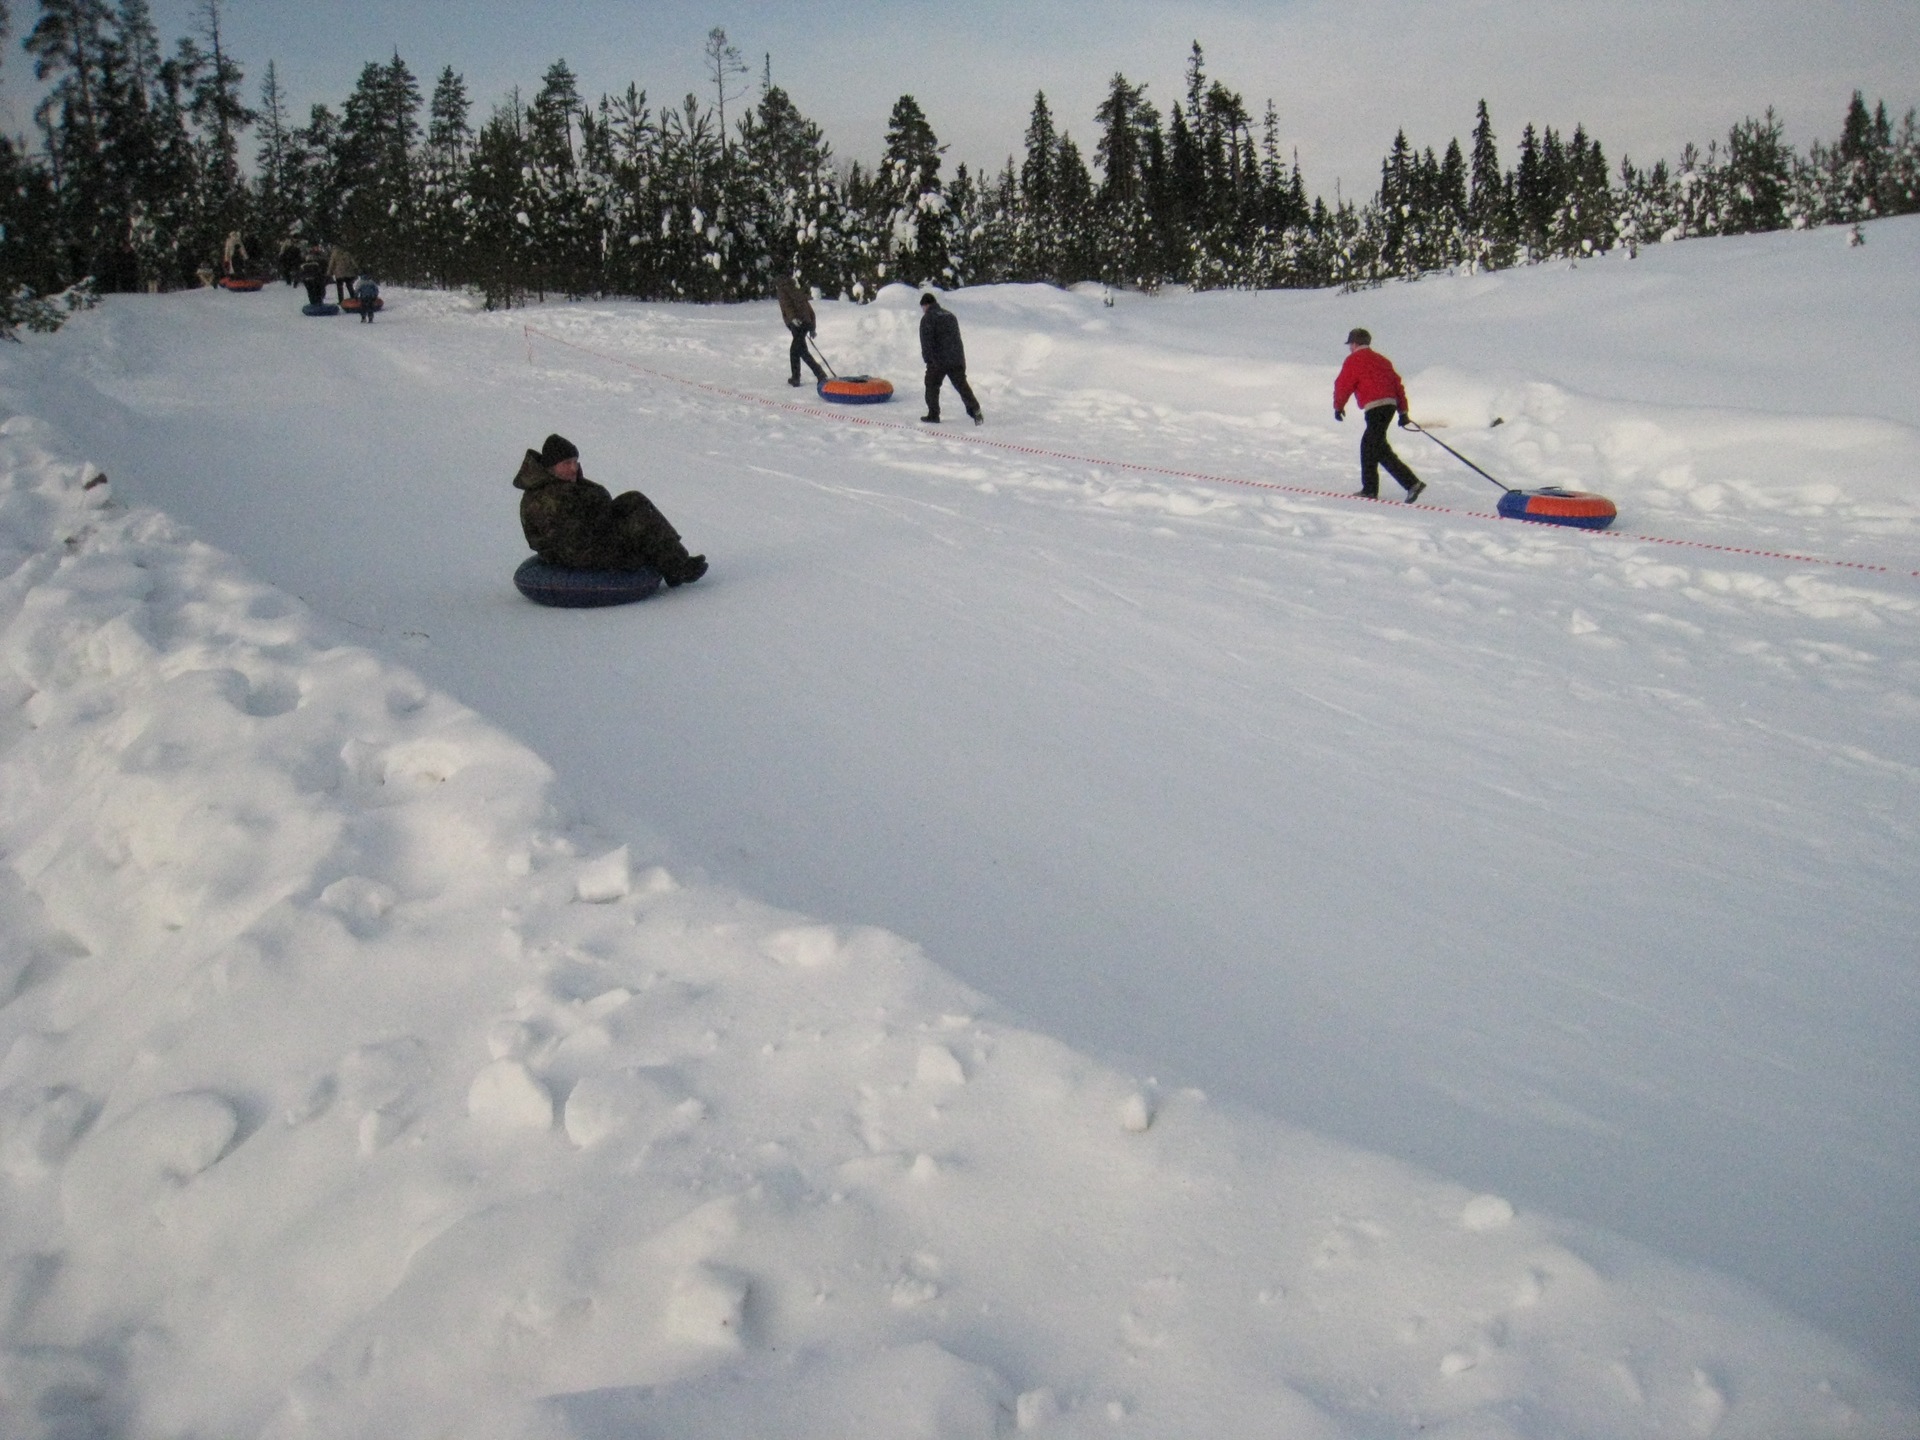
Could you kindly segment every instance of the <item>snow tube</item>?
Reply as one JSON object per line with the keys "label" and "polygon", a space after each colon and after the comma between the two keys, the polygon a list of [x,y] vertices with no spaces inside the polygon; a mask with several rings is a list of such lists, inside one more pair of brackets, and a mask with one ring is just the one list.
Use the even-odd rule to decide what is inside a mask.
{"label": "snow tube", "polygon": [[236,292],[256,292],[262,289],[266,283],[264,280],[230,276],[220,278],[216,283],[222,288]]}
{"label": "snow tube", "polygon": [[514,584],[526,598],[542,605],[565,608],[583,608],[625,604],[645,599],[660,587],[663,578],[656,572],[648,569],[624,571],[567,569],[547,564],[534,554],[520,565],[514,575]]}
{"label": "snow tube", "polygon": [[[362,303],[357,297],[351,296],[342,302],[340,308],[353,313],[360,313],[363,307]],[[376,296],[371,304],[375,313],[384,308],[384,301],[382,297]]]}
{"label": "snow tube", "polygon": [[885,403],[892,398],[895,389],[890,382],[882,378],[861,375],[857,376],[839,376],[817,382],[817,393],[827,401],[844,404],[868,404]]}
{"label": "snow tube", "polygon": [[1531,491],[1509,490],[1498,501],[1498,511],[1503,517],[1586,529],[1605,529],[1617,517],[1617,509],[1611,501],[1600,495],[1548,487]]}
{"label": "snow tube", "polygon": [[340,313],[340,306],[330,303],[309,303],[302,307],[302,315],[317,317],[335,316]]}

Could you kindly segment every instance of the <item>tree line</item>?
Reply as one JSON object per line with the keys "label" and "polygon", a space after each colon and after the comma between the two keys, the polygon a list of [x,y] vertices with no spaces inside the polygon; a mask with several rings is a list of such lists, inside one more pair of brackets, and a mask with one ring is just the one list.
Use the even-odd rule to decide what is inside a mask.
{"label": "tree line", "polygon": [[797,274],[825,296],[867,299],[892,280],[946,287],[1004,281],[1099,282],[1126,287],[1356,287],[1453,268],[1492,269],[1686,238],[1849,222],[1920,210],[1920,138],[1912,108],[1899,124],[1854,93],[1835,141],[1796,150],[1772,110],[1670,164],[1612,166],[1595,136],[1524,126],[1513,165],[1505,167],[1484,101],[1465,148],[1454,138],[1439,155],[1396,134],[1371,197],[1310,200],[1270,100],[1257,121],[1240,94],[1211,76],[1197,41],[1186,59],[1183,90],[1163,115],[1141,85],[1115,73],[1094,113],[1090,156],[1036,94],[1019,155],[994,172],[944,166],[945,147],[911,94],[893,104],[878,165],[845,164],[764,66],[757,85],[722,29],[704,47],[709,93],[658,106],[636,85],[589,102],[565,61],[554,61],[529,99],[516,90],[478,119],[462,76],[445,66],[428,93],[400,56],[365,65],[345,102],[292,116],[273,62],[252,98],[222,31],[221,0],[199,0],[194,34],[162,47],[145,0],[45,0],[22,42],[46,91],[35,111],[36,143],[0,137],[0,327],[57,325],[64,309],[97,293],[191,286],[237,230],[257,265],[291,240],[343,243],[383,282],[475,289],[493,307],[548,295],[723,301],[765,297],[777,275]]}

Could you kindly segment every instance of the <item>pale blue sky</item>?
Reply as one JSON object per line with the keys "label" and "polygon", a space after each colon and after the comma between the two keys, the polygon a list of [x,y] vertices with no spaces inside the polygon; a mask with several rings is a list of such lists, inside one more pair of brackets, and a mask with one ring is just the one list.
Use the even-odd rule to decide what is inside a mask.
{"label": "pale blue sky", "polygon": [[[1774,104],[1796,143],[1835,136],[1851,90],[1886,99],[1896,116],[1920,101],[1920,0],[1617,0],[1113,0],[852,3],[848,0],[717,0],[705,7],[640,0],[584,0],[543,6],[510,0],[224,0],[226,36],[246,69],[251,97],[271,58],[301,117],[316,99],[338,106],[364,63],[399,52],[427,88],[447,63],[465,76],[479,118],[515,84],[530,92],[553,59],[566,58],[590,98],[637,81],[655,102],[676,102],[690,89],[708,96],[701,51],[709,27],[722,25],[759,77],[761,58],[771,51],[774,77],[825,130],[842,158],[876,158],[890,105],[903,92],[917,97],[954,161],[993,171],[1019,144],[1035,90],[1045,90],[1057,118],[1092,159],[1094,106],[1114,70],[1145,83],[1163,114],[1180,94],[1188,44],[1201,41],[1213,75],[1241,93],[1257,118],[1269,96],[1276,100],[1285,144],[1298,151],[1312,191],[1369,190],[1397,126],[1419,147],[1468,134],[1478,98],[1488,99],[1507,161],[1526,120],[1567,130],[1584,121],[1616,164],[1623,150],[1644,163],[1723,135],[1731,123]],[[0,117],[18,134],[31,116],[31,80],[17,44],[38,10],[31,0],[16,0]],[[191,0],[151,0],[167,44],[190,27]]]}

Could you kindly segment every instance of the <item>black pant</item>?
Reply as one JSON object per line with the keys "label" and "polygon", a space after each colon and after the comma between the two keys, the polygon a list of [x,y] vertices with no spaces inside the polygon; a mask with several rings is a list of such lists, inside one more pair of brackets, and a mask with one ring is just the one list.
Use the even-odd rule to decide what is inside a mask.
{"label": "black pant", "polygon": [[614,498],[611,513],[623,559],[652,569],[676,584],[689,560],[689,554],[678,532],[647,496],[637,491],[628,491]]}
{"label": "black pant", "polygon": [[925,378],[925,391],[928,416],[938,420],[940,413],[940,395],[943,381],[950,379],[961,398],[968,416],[977,416],[980,412],[979,404],[968,383],[964,366],[950,368],[936,364],[928,364]]}
{"label": "black pant", "polygon": [[354,282],[352,277],[339,276],[334,278],[336,289],[337,302],[343,304],[349,297],[349,292]]}
{"label": "black pant", "polygon": [[1382,466],[1409,492],[1417,481],[1416,473],[1392,450],[1387,431],[1398,413],[1394,407],[1387,404],[1365,411],[1365,426],[1360,449],[1363,495],[1378,496],[1379,470]]}
{"label": "black pant", "polygon": [[802,361],[809,367],[817,380],[825,380],[825,372],[812,356],[807,348],[808,332],[804,324],[788,324],[792,339],[790,349],[791,379],[798,382]]}
{"label": "black pant", "polygon": [[309,304],[318,305],[325,302],[326,282],[322,279],[304,282]]}

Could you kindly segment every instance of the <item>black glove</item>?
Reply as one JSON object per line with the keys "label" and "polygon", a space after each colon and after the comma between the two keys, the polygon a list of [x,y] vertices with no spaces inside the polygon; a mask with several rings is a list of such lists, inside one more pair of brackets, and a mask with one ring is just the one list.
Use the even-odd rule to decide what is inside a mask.
{"label": "black glove", "polygon": [[1400,428],[1409,428],[1411,424],[1409,413],[1403,410],[1398,413],[1397,422]]}
{"label": "black glove", "polygon": [[1334,417],[1337,421],[1344,422],[1344,409],[1336,407],[1334,411]]}

